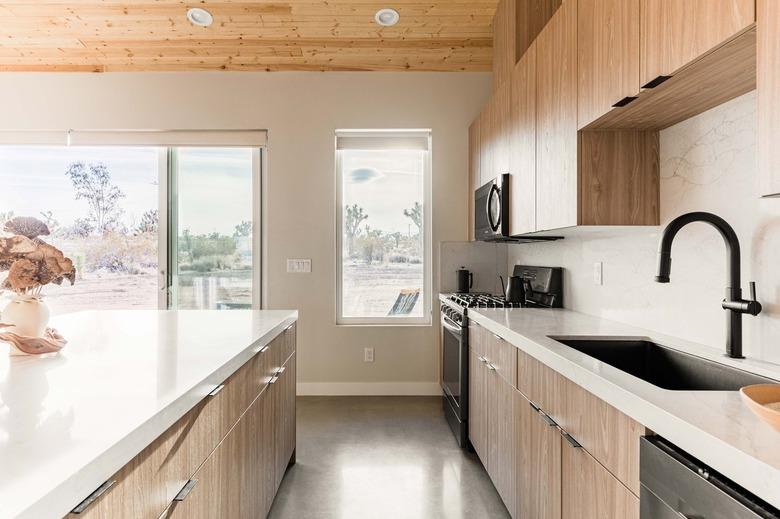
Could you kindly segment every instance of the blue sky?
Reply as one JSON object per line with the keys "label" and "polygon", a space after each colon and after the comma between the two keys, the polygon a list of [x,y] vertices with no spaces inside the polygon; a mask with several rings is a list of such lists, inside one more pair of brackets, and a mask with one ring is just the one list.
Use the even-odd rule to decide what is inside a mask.
{"label": "blue sky", "polygon": [[[75,194],[69,179],[65,175],[68,165],[76,161],[103,162],[111,173],[113,182],[127,195],[119,203],[124,212],[123,222],[130,227],[136,225],[144,211],[158,208],[158,192],[159,164],[157,148],[13,147],[0,147],[0,212],[13,211],[17,215],[37,216],[44,211],[51,211],[62,226],[71,225],[75,219],[85,217],[88,210],[85,200],[75,200]],[[251,219],[251,149],[200,149],[190,148],[180,150],[180,223],[196,234],[215,231],[231,234],[234,226],[241,221]]]}

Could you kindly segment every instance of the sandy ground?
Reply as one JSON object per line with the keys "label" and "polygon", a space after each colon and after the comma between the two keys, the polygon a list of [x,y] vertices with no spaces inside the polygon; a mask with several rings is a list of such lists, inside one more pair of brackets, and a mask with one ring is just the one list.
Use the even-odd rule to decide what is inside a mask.
{"label": "sandy ground", "polygon": [[[423,282],[423,268],[422,264],[411,265],[405,264],[367,265],[363,263],[353,263],[345,265],[343,282],[344,298],[344,316],[379,317],[386,317],[402,289],[422,288]],[[413,317],[422,317],[423,309],[421,297],[409,315]]]}

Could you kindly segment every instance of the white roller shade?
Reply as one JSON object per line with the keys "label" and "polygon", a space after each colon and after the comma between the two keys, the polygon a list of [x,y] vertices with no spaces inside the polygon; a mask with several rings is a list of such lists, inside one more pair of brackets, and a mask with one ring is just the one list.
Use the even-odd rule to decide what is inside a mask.
{"label": "white roller shade", "polygon": [[177,146],[186,147],[262,147],[267,145],[267,130],[139,130],[117,131],[85,130],[72,130],[68,132],[70,146],[158,146],[173,147]]}
{"label": "white roller shade", "polygon": [[388,149],[411,150],[419,150],[426,151],[429,149],[430,131],[422,131],[375,132],[367,131],[363,132],[355,131],[337,131],[336,146],[338,150],[384,150]]}
{"label": "white roller shade", "polygon": [[67,144],[67,133],[63,131],[44,131],[6,130],[0,130],[0,145],[42,146],[54,146]]}

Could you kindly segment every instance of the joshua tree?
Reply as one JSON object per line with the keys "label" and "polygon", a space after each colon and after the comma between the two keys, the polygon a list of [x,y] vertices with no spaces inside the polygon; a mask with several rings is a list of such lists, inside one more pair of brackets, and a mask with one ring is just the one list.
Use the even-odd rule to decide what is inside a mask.
{"label": "joshua tree", "polygon": [[250,236],[252,231],[252,221],[243,221],[237,225],[236,224],[233,236],[234,238],[245,237]]}
{"label": "joshua tree", "polygon": [[140,222],[136,228],[135,232],[137,235],[157,232],[159,224],[159,215],[158,210],[149,210],[143,213]]}
{"label": "joshua tree", "polygon": [[368,220],[368,215],[364,213],[364,209],[356,204],[350,206],[348,204],[345,208],[345,215],[344,222],[345,232],[347,236],[349,254],[351,257],[354,253],[354,244],[355,238],[360,232],[360,227],[363,221]]}
{"label": "joshua tree", "polygon": [[421,235],[422,234],[423,220],[423,210],[422,206],[419,202],[415,202],[413,209],[404,209],[404,215],[412,220],[418,230],[418,234]]}
{"label": "joshua tree", "polygon": [[88,219],[100,235],[114,228],[118,221],[122,211],[118,206],[118,201],[126,195],[117,186],[111,182],[111,175],[107,167],[102,163],[92,163],[88,165],[83,162],[75,162],[70,164],[65,174],[69,177],[76,192],[75,200],[85,199],[89,207]]}

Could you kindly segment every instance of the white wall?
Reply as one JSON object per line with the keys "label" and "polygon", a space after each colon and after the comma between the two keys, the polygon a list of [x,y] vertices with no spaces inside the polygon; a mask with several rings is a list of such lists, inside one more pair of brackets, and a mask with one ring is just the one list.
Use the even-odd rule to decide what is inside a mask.
{"label": "white wall", "polygon": [[[4,99],[0,129],[151,129],[260,128],[269,129],[268,227],[268,300],[270,308],[296,308],[300,309],[298,378],[304,391],[372,392],[436,392],[438,373],[437,348],[438,327],[339,327],[335,325],[335,232],[334,131],[338,128],[431,128],[433,132],[433,293],[438,292],[438,242],[467,239],[467,127],[490,95],[490,74],[461,73],[120,73],[114,74],[3,74],[0,78],[0,98]],[[313,258],[313,274],[292,276],[285,271],[285,258]],[[368,364],[362,362],[364,346],[376,348],[376,363]]]}
{"label": "white wall", "polygon": [[[726,283],[726,255],[722,237],[709,225],[696,223],[682,230],[673,244],[671,285],[658,284],[653,281],[660,228],[645,228],[625,232],[607,231],[597,236],[583,236],[547,244],[509,245],[509,267],[517,263],[565,266],[565,307],[681,337],[725,350],[725,313],[720,307]],[[742,253],[743,287],[746,293],[749,280],[757,281],[759,299],[765,308],[759,317],[743,316],[746,355],[780,363],[780,199],[760,200],[757,195],[756,160],[756,96],[753,92],[661,132],[661,219],[663,226],[678,215],[695,210],[715,212],[732,224],[740,238]],[[604,262],[604,286],[595,286],[593,279],[593,262]]]}

